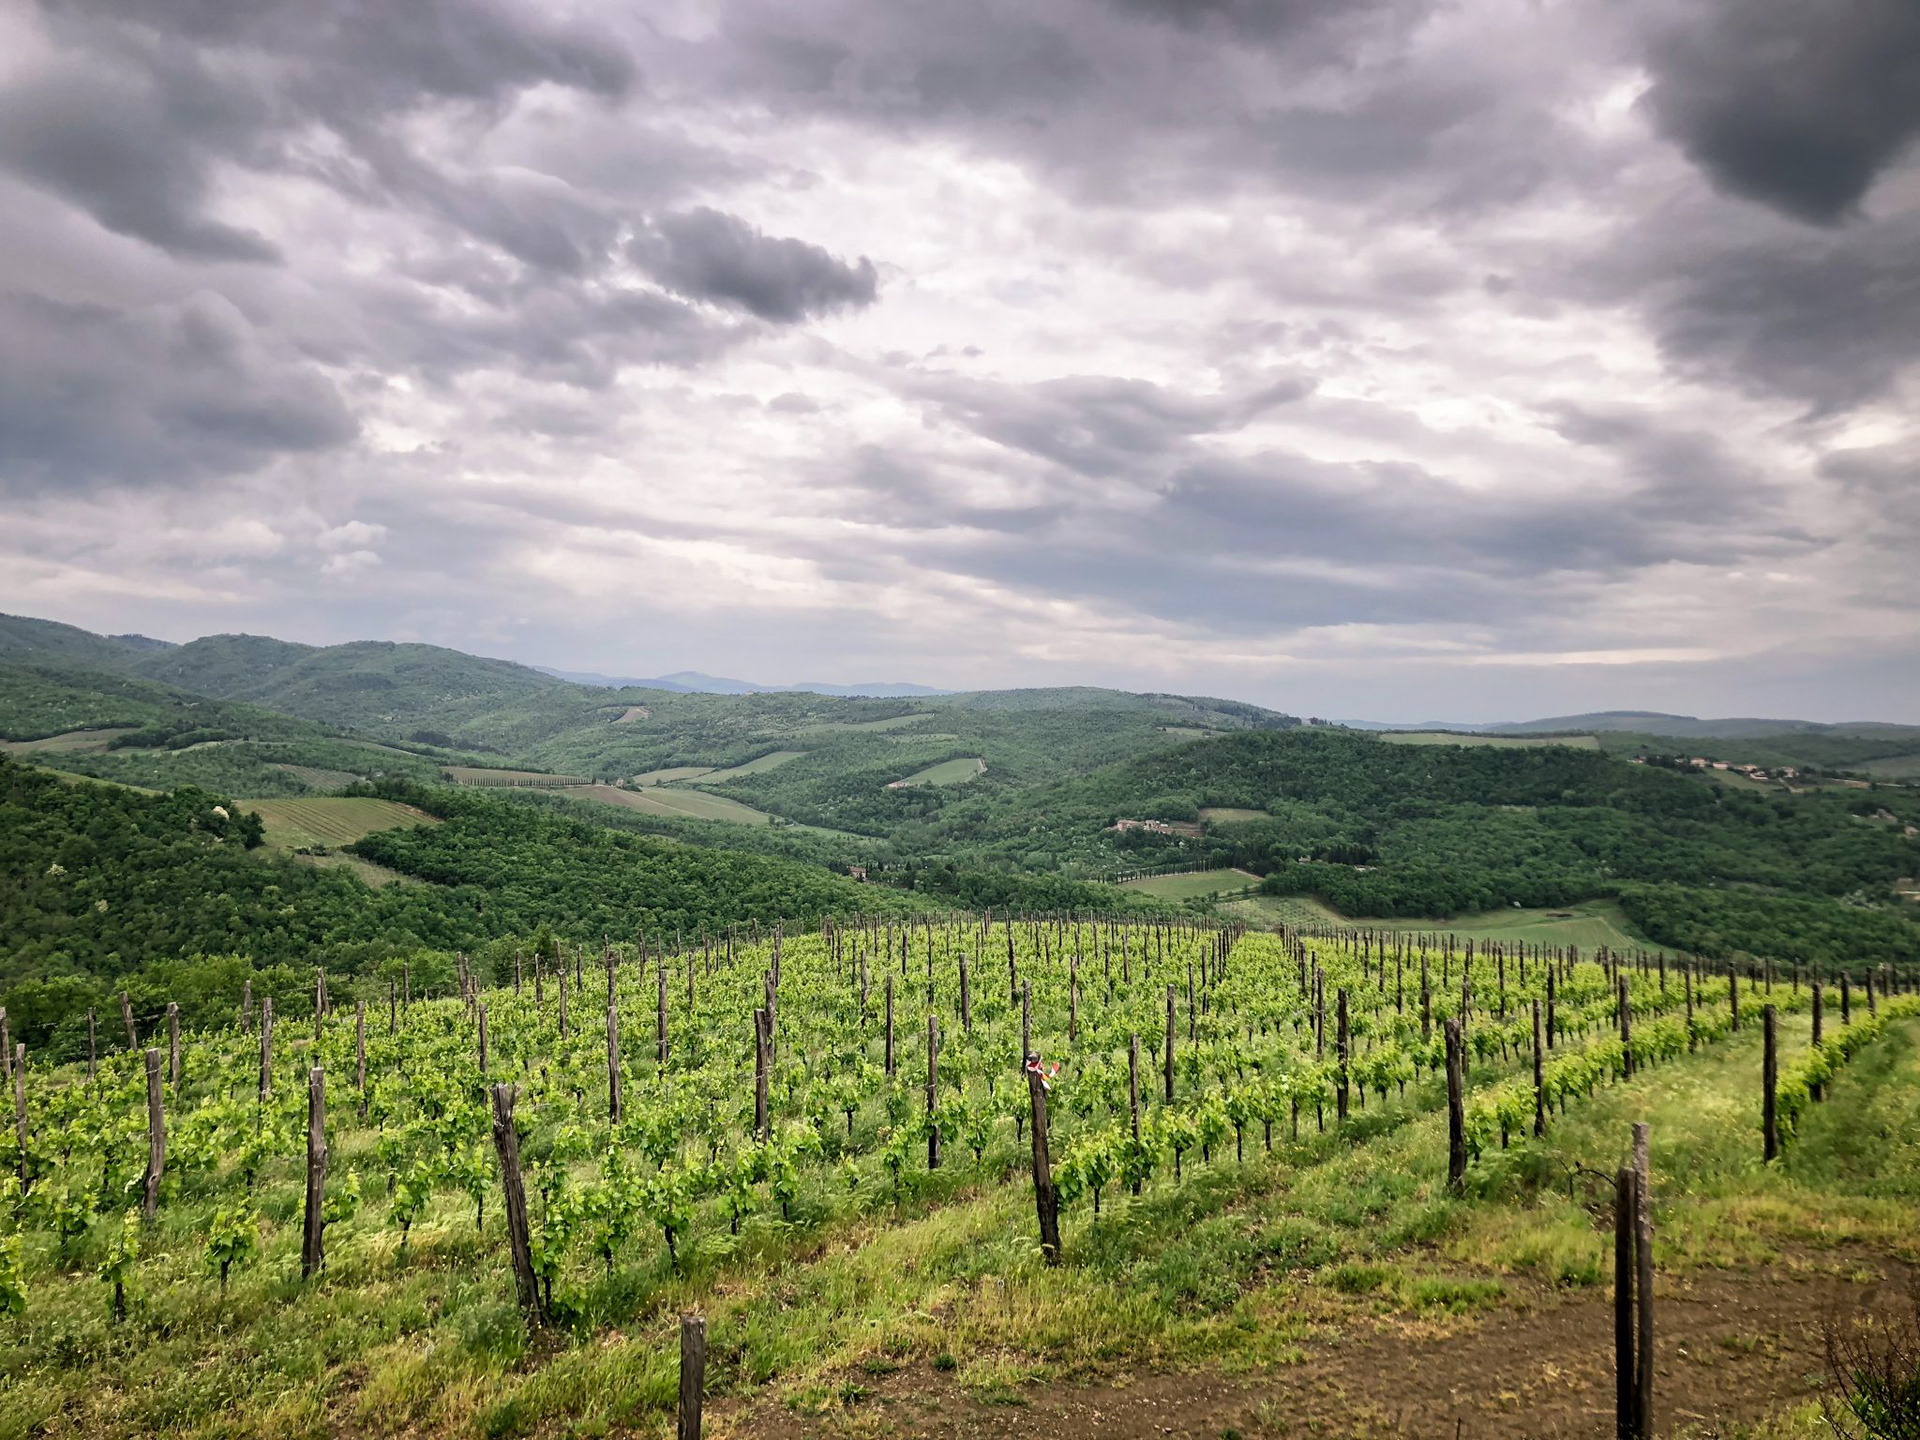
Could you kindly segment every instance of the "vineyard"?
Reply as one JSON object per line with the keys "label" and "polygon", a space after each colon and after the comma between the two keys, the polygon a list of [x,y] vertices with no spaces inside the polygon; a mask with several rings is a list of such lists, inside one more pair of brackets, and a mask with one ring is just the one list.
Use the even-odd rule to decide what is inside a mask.
{"label": "vineyard", "polygon": [[[1764,1023],[1774,1089],[1736,1097],[1744,1148],[1784,1142],[1849,1063],[1920,1013],[1885,975],[1712,974],[1674,959],[1356,931],[1250,933],[1203,924],[947,917],[711,937],[674,947],[556,948],[425,998],[407,969],[297,996],[236,995],[230,1025],[184,1032],[173,1015],[99,1014],[88,1060],[49,1066],[9,1047],[15,1119],[0,1147],[0,1324],[10,1329],[0,1433],[511,1433],[612,1425],[659,1429],[674,1413],[673,1315],[692,1306],[709,1314],[713,1393],[800,1382],[799,1403],[856,1406],[861,1384],[823,1381],[823,1360],[884,1374],[917,1357],[1004,1389],[1007,1353],[1038,1353],[1071,1370],[1115,1351],[1168,1359],[1201,1342],[1259,1365],[1285,1361],[1303,1322],[1261,1304],[1255,1280],[1269,1268],[1328,1272],[1341,1293],[1378,1289],[1353,1246],[1431,1241],[1513,1173],[1505,1161],[1617,1084],[1752,1044]],[[1499,1289],[1435,1275],[1409,1281],[1409,1303],[1458,1308]],[[1294,1192],[1264,1230],[1237,1209],[1272,1205]]]}

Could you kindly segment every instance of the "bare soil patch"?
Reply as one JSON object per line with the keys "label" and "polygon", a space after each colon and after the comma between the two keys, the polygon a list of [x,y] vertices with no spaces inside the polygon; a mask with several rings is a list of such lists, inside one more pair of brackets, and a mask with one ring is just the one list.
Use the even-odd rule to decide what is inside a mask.
{"label": "bare soil patch", "polygon": [[[1608,1291],[1561,1293],[1509,1283],[1516,1303],[1476,1318],[1440,1323],[1409,1316],[1382,1316],[1342,1338],[1306,1343],[1299,1364],[1252,1375],[1148,1372],[1116,1374],[1100,1384],[977,1394],[931,1366],[916,1365],[887,1376],[850,1376],[866,1392],[843,1409],[801,1414],[769,1399],[718,1408],[719,1433],[729,1437],[908,1436],[942,1440],[980,1440],[1012,1434],[1065,1435],[1077,1440],[1135,1440],[1166,1436],[1455,1436],[1509,1440],[1536,1437],[1603,1437],[1613,1434],[1612,1309]],[[1656,1432],[1663,1435],[1754,1421],[1814,1394],[1823,1372],[1822,1316],[1865,1304],[1880,1276],[1891,1286],[1911,1283],[1912,1269],[1895,1260],[1824,1251],[1792,1266],[1661,1276],[1656,1285]]]}

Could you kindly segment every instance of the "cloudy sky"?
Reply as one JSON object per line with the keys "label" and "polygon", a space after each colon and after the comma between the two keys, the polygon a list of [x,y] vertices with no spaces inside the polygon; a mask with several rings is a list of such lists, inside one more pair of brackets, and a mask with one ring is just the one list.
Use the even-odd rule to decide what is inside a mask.
{"label": "cloudy sky", "polygon": [[239,629],[302,640],[419,639],[560,667],[644,675],[691,667],[767,681],[908,679],[951,686],[1089,683],[1224,694],[1335,717],[1493,719],[1607,707],[1920,720],[1920,6],[1905,0],[735,0],[688,5],[517,0],[0,0],[0,609],[176,638]]}

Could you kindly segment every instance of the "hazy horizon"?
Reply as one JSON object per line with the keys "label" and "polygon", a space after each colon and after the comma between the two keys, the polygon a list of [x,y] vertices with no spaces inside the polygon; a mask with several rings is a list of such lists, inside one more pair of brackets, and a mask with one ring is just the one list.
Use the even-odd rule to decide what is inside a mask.
{"label": "hazy horizon", "polygon": [[957,689],[1076,684],[1219,695],[1323,717],[1487,721],[1610,710],[1920,721],[1920,91],[1920,8],[1901,0],[1752,8],[1737,1],[1109,0],[663,4],[449,0],[394,6],[51,0],[0,11],[0,609],[173,639],[241,629],[297,641],[415,640],[561,669],[644,676],[690,669],[769,684],[907,682]]}

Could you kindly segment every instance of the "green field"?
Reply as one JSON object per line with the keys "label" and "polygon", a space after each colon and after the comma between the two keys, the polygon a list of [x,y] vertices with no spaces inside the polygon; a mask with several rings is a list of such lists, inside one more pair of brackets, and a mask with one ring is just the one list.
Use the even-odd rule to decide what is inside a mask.
{"label": "green field", "polygon": [[645,787],[697,778],[713,773],[713,767],[708,766],[689,765],[655,769],[633,776],[633,784]]}
{"label": "green field", "polygon": [[699,777],[699,784],[718,784],[775,769],[795,759],[801,758],[806,752],[789,750],[777,750],[739,765],[711,771]]}
{"label": "green field", "polygon": [[841,722],[819,722],[798,726],[792,733],[799,735],[826,733],[876,733],[889,731],[923,723],[933,717],[931,712],[919,712],[869,721]]}
{"label": "green field", "polygon": [[342,789],[362,777],[352,772],[291,763],[275,763],[272,768],[287,774],[317,790],[330,791]]}
{"label": "green field", "polygon": [[238,803],[262,817],[267,845],[291,850],[320,844],[332,848],[348,845],[376,831],[405,826],[438,824],[436,818],[410,806],[375,798],[325,798],[265,799]]}
{"label": "green field", "polygon": [[132,732],[134,727],[114,727],[88,730],[78,730],[40,739],[19,741],[0,740],[0,753],[23,755],[36,752],[55,753],[93,753],[106,750],[114,738]]}
{"label": "green field", "polygon": [[1228,912],[1251,923],[1350,927],[1401,932],[1452,934],[1457,937],[1577,946],[1586,951],[1602,945],[1627,950],[1647,943],[1635,936],[1617,905],[1608,901],[1591,901],[1556,909],[1510,909],[1444,919],[1343,917],[1311,897],[1257,895],[1223,905]]}
{"label": "green field", "polygon": [[1224,825],[1254,822],[1269,819],[1268,812],[1262,810],[1228,807],[1201,807],[1197,813],[1202,824]]}
{"label": "green field", "polygon": [[771,824],[771,815],[727,798],[692,790],[657,788],[634,791],[603,785],[583,785],[560,790],[570,797],[619,806],[647,814],[752,825]]}
{"label": "green field", "polygon": [[1259,883],[1259,878],[1247,872],[1233,869],[1216,869],[1192,873],[1156,876],[1124,882],[1123,888],[1147,894],[1159,899],[1174,901],[1205,897],[1242,889]]}
{"label": "green field", "polygon": [[1863,773],[1884,779],[1920,779],[1920,754],[1911,754],[1872,760],[1860,763],[1855,767]]}
{"label": "green field", "polygon": [[461,766],[446,766],[443,771],[446,778],[458,784],[484,786],[565,787],[579,786],[589,783],[586,777],[561,775],[548,772]]}
{"label": "green field", "polygon": [[1406,731],[1402,732],[1380,732],[1376,738],[1389,743],[1415,745],[1449,745],[1512,748],[1528,748],[1544,746],[1565,746],[1579,749],[1600,750],[1599,739],[1591,735],[1552,736],[1500,735],[1429,731]]}
{"label": "green field", "polygon": [[903,788],[925,785],[942,786],[960,784],[971,780],[986,772],[986,762],[977,756],[941,762],[895,782],[888,788]]}

